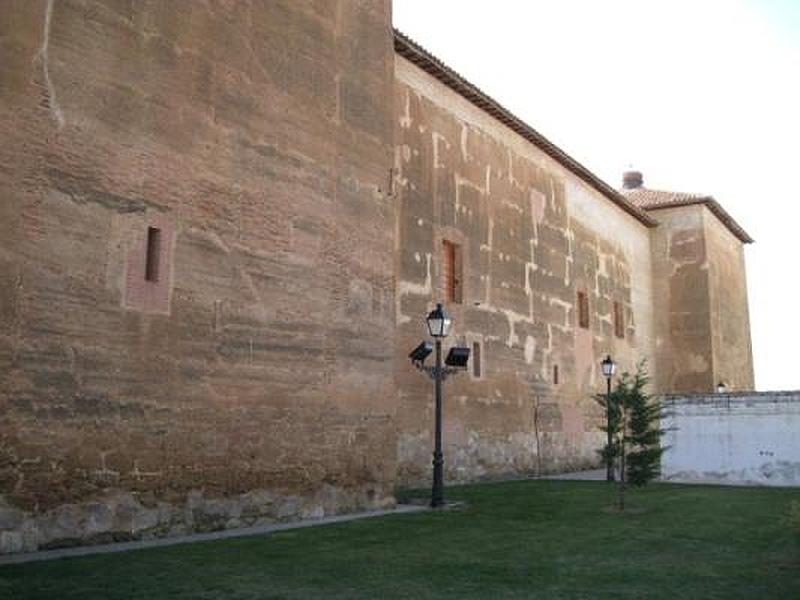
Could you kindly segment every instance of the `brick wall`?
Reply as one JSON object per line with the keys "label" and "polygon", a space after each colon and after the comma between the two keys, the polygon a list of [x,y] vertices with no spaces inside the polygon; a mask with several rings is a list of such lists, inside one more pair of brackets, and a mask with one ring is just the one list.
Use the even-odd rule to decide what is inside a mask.
{"label": "brick wall", "polygon": [[[0,297],[0,552],[237,526],[391,504],[395,467],[392,379],[394,213],[385,186],[391,165],[393,57],[390,2],[275,0],[268,2],[109,2],[97,0],[13,0],[0,5]],[[144,249],[148,226],[162,229],[159,281],[144,281]]]}

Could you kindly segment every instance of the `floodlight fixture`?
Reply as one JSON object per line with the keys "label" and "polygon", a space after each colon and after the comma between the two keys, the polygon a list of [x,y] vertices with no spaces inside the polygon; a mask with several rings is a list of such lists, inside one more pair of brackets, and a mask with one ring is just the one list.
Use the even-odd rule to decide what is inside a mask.
{"label": "floodlight fixture", "polygon": [[469,360],[470,353],[470,349],[466,347],[452,347],[449,352],[445,360],[445,364],[450,367],[461,368],[466,368]]}
{"label": "floodlight fixture", "polygon": [[413,363],[422,364],[433,351],[433,343],[426,341],[422,341],[409,355],[409,357]]}

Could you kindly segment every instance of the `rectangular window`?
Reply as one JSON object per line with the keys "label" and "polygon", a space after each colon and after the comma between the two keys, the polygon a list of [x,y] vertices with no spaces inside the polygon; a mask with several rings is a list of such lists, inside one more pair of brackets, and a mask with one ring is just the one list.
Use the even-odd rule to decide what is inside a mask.
{"label": "rectangular window", "polygon": [[578,290],[577,295],[578,324],[580,328],[589,329],[589,305],[587,293]]}
{"label": "rectangular window", "polygon": [[625,338],[625,328],[624,315],[621,303],[617,301],[614,301],[613,306],[614,330],[616,338]]}
{"label": "rectangular window", "polygon": [[482,377],[482,366],[481,362],[482,358],[481,353],[481,344],[478,342],[473,342],[472,347],[472,369],[473,377],[478,378]]}
{"label": "rectangular window", "polygon": [[160,229],[153,227],[148,227],[147,232],[145,277],[145,281],[156,282],[159,280],[159,265],[161,241],[161,233]]}
{"label": "rectangular window", "polygon": [[447,240],[443,240],[442,272],[445,302],[462,303],[462,266],[461,247]]}
{"label": "rectangular window", "polygon": [[554,365],[553,368],[553,384],[558,386],[559,382],[559,369],[558,365]]}

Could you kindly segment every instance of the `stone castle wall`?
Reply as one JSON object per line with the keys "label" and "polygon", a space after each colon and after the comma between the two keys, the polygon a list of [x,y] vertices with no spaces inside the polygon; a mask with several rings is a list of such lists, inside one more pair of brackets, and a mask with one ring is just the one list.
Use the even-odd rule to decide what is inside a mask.
{"label": "stone castle wall", "polygon": [[652,249],[656,345],[656,361],[659,368],[655,381],[655,389],[660,392],[713,392],[721,381],[731,390],[745,391],[754,389],[754,381],[743,245],[706,206],[698,205],[656,210],[652,214],[659,220],[659,226],[652,230]]}
{"label": "stone castle wall", "polygon": [[755,388],[744,252],[744,246],[714,214],[704,207],[705,236],[708,256],[709,297],[714,376],[714,383],[723,382],[728,390],[751,391]]}
{"label": "stone castle wall", "polygon": [[[445,449],[447,478],[463,480],[578,468],[595,464],[601,436],[598,428],[601,412],[591,396],[604,386],[598,363],[607,352],[614,355],[623,371],[652,353],[652,310],[649,229],[516,134],[409,61],[397,57],[395,115],[398,194],[397,364],[399,449],[398,479],[409,484],[423,481],[428,476],[432,443],[433,410],[430,382],[411,367],[405,355],[424,337],[424,316],[434,303],[444,298],[442,268],[444,239],[459,245],[462,256],[462,302],[446,304],[455,322],[448,344],[481,344],[482,372],[479,378],[468,372],[448,381],[445,387]],[[577,323],[576,294],[581,289],[589,298],[589,328],[583,330]],[[614,336],[613,302],[620,302],[625,322],[623,338]]]}
{"label": "stone castle wall", "polygon": [[[731,339],[741,340],[742,287],[733,300],[708,295],[708,286],[729,277],[742,256],[723,234],[698,245],[692,232],[661,237],[554,160],[446,86],[394,53],[390,0],[300,0],[119,3],[99,0],[9,0],[0,6],[0,353],[0,553],[216,529],[392,505],[394,486],[426,482],[430,474],[433,416],[431,383],[408,364],[407,353],[425,336],[424,316],[443,295],[442,243],[446,240],[459,246],[462,301],[447,304],[456,324],[447,344],[480,345],[481,374],[463,373],[446,383],[445,428],[447,479],[462,481],[584,467],[596,463],[601,412],[590,396],[604,388],[598,361],[610,352],[624,371],[647,357],[659,391],[711,381]],[[670,295],[663,276],[686,266],[684,296]],[[692,347],[675,344],[668,334],[676,324],[692,329]],[[577,292],[588,299],[588,328],[578,325]],[[653,244],[665,249],[670,262],[651,264]],[[704,280],[705,253],[722,252]],[[614,331],[614,303],[625,321],[619,336]]]}
{"label": "stone castle wall", "polygon": [[656,337],[656,362],[659,368],[654,381],[656,391],[713,391],[715,385],[713,368],[707,251],[704,232],[703,205],[657,210],[658,227],[652,230],[653,279],[655,308],[654,313]]}
{"label": "stone castle wall", "polygon": [[[0,307],[0,551],[10,551],[228,527],[392,504],[395,466],[392,348],[394,321],[394,212],[385,190],[392,161],[393,56],[390,2],[275,0],[268,2],[110,2],[90,0],[10,1],[0,7]],[[148,227],[160,230],[158,281],[144,279]]]}

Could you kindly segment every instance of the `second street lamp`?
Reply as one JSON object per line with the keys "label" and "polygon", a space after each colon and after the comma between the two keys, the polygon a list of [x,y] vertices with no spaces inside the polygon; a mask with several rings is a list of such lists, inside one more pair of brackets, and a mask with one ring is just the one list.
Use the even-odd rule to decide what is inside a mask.
{"label": "second street lamp", "polygon": [[606,477],[607,481],[614,481],[614,471],[612,447],[611,406],[611,381],[616,369],[616,364],[608,354],[605,359],[601,362],[601,366],[603,374],[607,381],[606,404],[607,428],[607,449],[605,457],[606,461]]}

